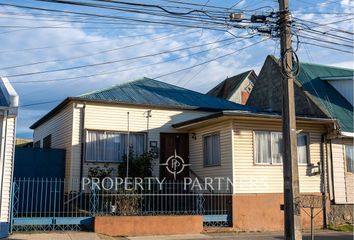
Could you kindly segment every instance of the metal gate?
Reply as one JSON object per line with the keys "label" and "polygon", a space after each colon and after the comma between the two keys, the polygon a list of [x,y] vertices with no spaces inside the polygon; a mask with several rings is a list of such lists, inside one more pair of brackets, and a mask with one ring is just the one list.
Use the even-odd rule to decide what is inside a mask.
{"label": "metal gate", "polygon": [[90,211],[91,203],[90,199],[91,194],[72,191],[68,192],[64,191],[67,187],[64,179],[45,179],[47,178],[37,179],[24,178],[22,179],[15,179],[13,183],[10,231],[40,231],[63,230],[81,230],[83,227],[88,226],[92,223],[94,214]]}
{"label": "metal gate", "polygon": [[[101,215],[114,215],[137,216],[160,215],[203,215],[204,219],[204,226],[212,226],[225,227],[230,225],[231,221],[231,203],[232,197],[230,193],[226,191],[221,191],[213,192],[200,190],[196,191],[187,188],[180,182],[167,182],[162,186],[156,183],[142,183],[143,189],[133,191],[121,189],[107,190],[92,188],[75,192],[75,189],[80,189],[80,180],[71,180],[70,185],[65,179],[49,178],[22,178],[14,180],[13,185],[11,219],[11,231],[42,231],[65,230],[78,230],[89,229],[92,225],[94,216]],[[150,184],[149,188],[146,184]]]}

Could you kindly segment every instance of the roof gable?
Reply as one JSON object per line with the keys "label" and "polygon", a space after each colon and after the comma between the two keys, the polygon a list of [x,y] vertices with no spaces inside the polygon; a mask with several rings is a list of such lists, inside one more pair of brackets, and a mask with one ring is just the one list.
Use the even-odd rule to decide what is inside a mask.
{"label": "roof gable", "polygon": [[208,95],[218,97],[218,98],[229,99],[236,90],[240,87],[242,82],[251,74],[255,74],[253,70],[248,70],[250,71],[247,71],[226,79],[213,88],[207,93]]}

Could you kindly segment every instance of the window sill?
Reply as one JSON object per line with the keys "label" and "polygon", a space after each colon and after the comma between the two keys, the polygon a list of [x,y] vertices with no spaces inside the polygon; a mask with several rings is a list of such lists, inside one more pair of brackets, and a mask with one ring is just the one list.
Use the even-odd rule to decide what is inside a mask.
{"label": "window sill", "polygon": [[124,162],[116,162],[102,161],[95,161],[85,160],[85,163],[90,163],[105,164],[117,164],[126,163]]}
{"label": "window sill", "polygon": [[220,164],[215,164],[211,165],[205,165],[202,167],[206,168],[215,167],[219,167],[222,165]]}

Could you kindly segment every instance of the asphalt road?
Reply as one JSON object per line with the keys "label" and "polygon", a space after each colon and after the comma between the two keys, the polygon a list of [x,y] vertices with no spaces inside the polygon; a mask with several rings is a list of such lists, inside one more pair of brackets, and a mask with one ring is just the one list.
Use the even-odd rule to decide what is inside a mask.
{"label": "asphalt road", "polygon": [[[48,232],[44,233],[15,233],[11,235],[9,239],[18,240],[27,240],[31,239],[40,240],[45,240],[49,239],[54,240],[213,240],[217,239],[224,240],[279,240],[284,239],[280,233],[223,233],[207,234],[185,235],[163,236],[157,236],[131,237],[127,238],[121,237],[111,237],[93,233],[85,232]],[[315,240],[353,240],[353,233],[346,233],[327,231],[324,231],[316,233]],[[304,234],[304,240],[311,240],[309,234]]]}

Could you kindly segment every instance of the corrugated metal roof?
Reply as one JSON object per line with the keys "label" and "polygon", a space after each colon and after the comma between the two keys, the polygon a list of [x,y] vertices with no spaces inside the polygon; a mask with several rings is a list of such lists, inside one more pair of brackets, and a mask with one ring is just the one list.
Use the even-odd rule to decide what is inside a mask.
{"label": "corrugated metal roof", "polygon": [[330,117],[337,119],[342,130],[346,132],[353,132],[353,106],[334,88],[327,82],[322,80],[322,78],[339,77],[352,77],[354,74],[354,70],[321,65],[305,63],[300,63],[300,72],[296,80],[301,84],[304,91],[308,92],[320,107],[325,110]]}
{"label": "corrugated metal roof", "polygon": [[234,92],[238,89],[241,84],[250,74],[255,72],[253,70],[249,70],[249,71],[244,72],[229,78],[227,78],[212,89],[207,93],[209,95],[225,99],[229,99]]}
{"label": "corrugated metal roof", "polygon": [[169,84],[148,78],[145,78],[118,85],[108,88],[84,94],[77,97],[68,97],[44,116],[32,125],[29,127],[33,130],[54,116],[70,102],[75,101],[119,104],[138,105],[149,107],[160,107],[166,109],[180,109],[203,110],[209,111],[232,110],[236,110],[248,112],[258,112],[256,108],[238,104],[222,99],[193,91]]}
{"label": "corrugated metal roof", "polygon": [[81,95],[77,98],[95,100],[100,100],[112,102],[157,106],[187,108],[195,109],[222,110],[233,110],[254,111],[256,109],[238,104],[222,99],[200,93],[176,86],[149,78],[143,78],[141,79],[118,85],[105,89]]}

